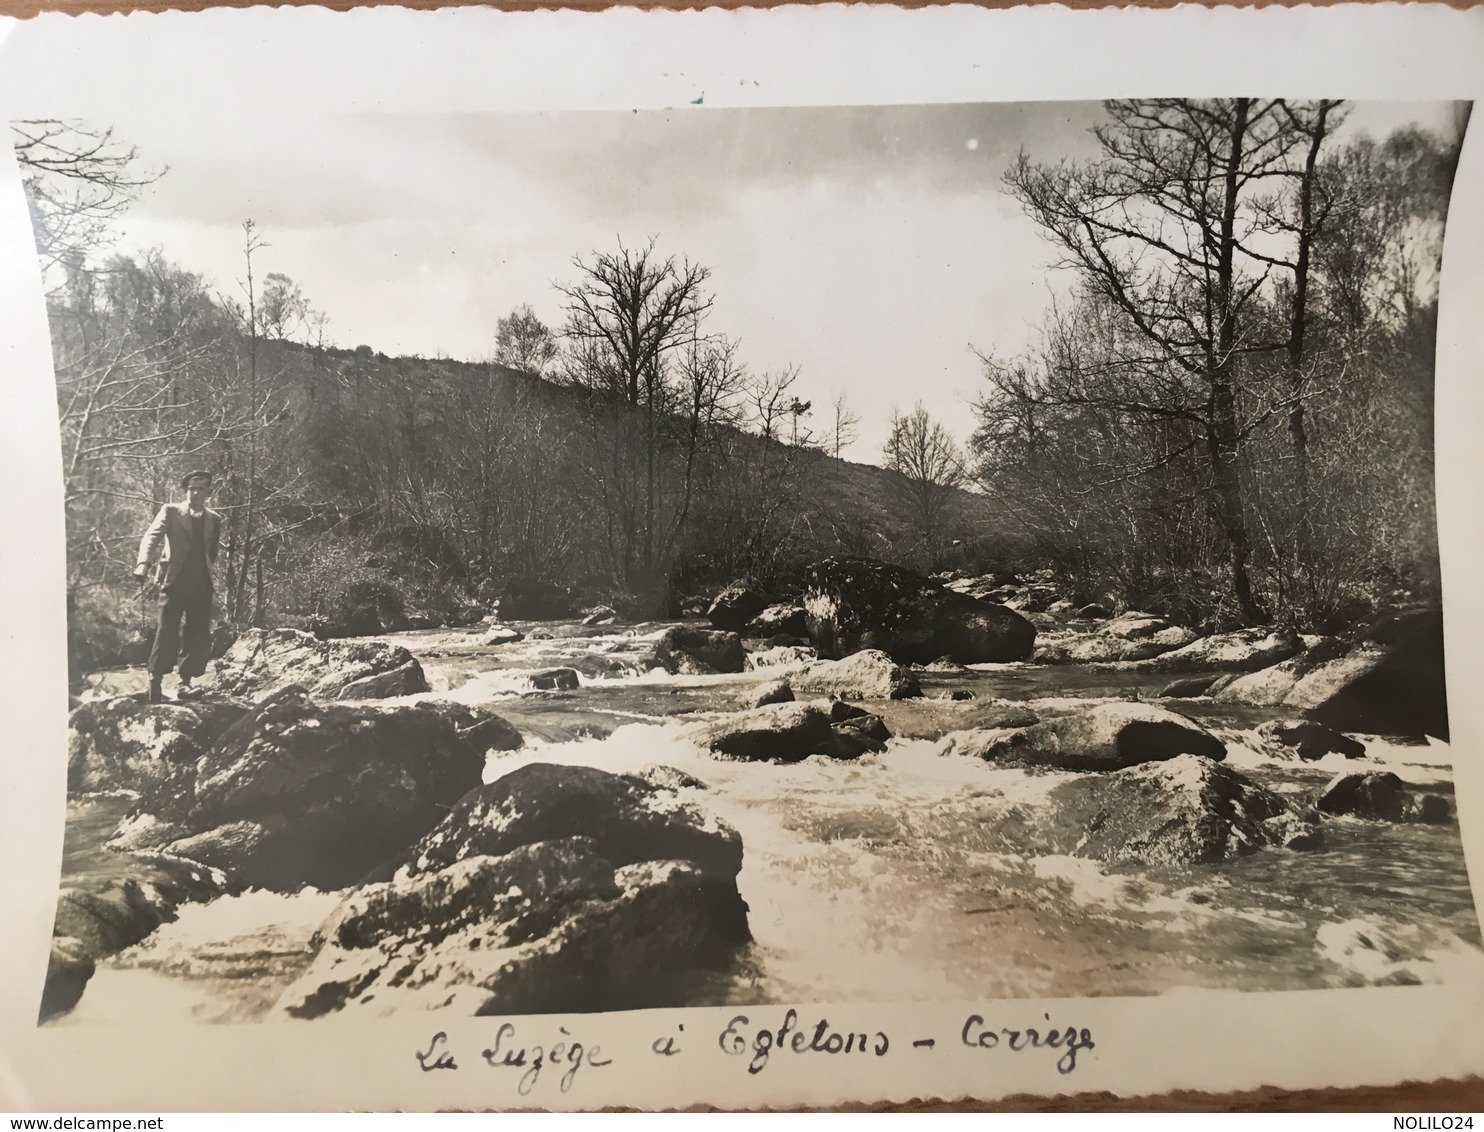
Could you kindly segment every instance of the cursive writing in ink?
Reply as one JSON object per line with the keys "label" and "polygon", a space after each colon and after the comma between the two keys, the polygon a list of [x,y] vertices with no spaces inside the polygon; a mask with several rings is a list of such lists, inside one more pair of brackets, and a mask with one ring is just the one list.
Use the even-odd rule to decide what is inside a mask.
{"label": "cursive writing in ink", "polygon": [[718,1043],[723,1052],[733,1056],[753,1052],[747,1067],[749,1074],[757,1074],[765,1068],[772,1052],[786,1049],[795,1054],[818,1053],[829,1055],[872,1052],[878,1057],[885,1056],[890,1046],[888,1035],[880,1030],[869,1036],[866,1032],[847,1032],[832,1031],[828,1020],[823,1018],[815,1025],[811,1035],[798,1027],[798,1012],[790,1007],[776,1031],[760,1027],[748,1040],[750,1021],[746,1015],[736,1015],[718,1037]]}
{"label": "cursive writing in ink", "polygon": [[433,1037],[427,1050],[418,1052],[415,1055],[423,1072],[430,1072],[436,1070],[456,1070],[458,1067],[451,1051],[445,1051],[435,1056],[435,1052],[440,1044],[447,1044],[447,1033],[439,1030]]}
{"label": "cursive writing in ink", "polygon": [[[965,1022],[961,1032],[961,1041],[964,1046],[987,1050],[1003,1048],[1018,1052],[1031,1048],[1063,1049],[1063,1053],[1056,1063],[1059,1074],[1070,1074],[1076,1067],[1077,1052],[1084,1049],[1095,1049],[1095,1044],[1089,1030],[1069,1026],[1062,1030],[1053,1027],[1043,1034],[1036,1029],[986,1028],[984,1017],[972,1013]],[[1049,1015],[1043,1015],[1049,1023]]]}
{"label": "cursive writing in ink", "polygon": [[[483,1058],[491,1067],[521,1070],[517,1085],[517,1092],[524,1097],[534,1088],[545,1066],[567,1066],[559,1079],[560,1090],[567,1093],[579,1069],[585,1064],[597,1069],[611,1064],[611,1058],[601,1060],[601,1046],[586,1047],[579,1041],[557,1041],[549,1046],[516,1044],[516,1027],[508,1022],[499,1026],[493,1046],[482,1051]],[[558,1031],[570,1039],[570,1032],[563,1026]]]}

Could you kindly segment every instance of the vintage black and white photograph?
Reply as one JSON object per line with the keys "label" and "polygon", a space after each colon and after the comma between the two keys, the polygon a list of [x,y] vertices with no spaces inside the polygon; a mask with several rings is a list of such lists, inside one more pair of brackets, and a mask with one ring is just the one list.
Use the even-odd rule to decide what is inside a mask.
{"label": "vintage black and white photograph", "polygon": [[1477,982],[1484,960],[1453,790],[1434,462],[1434,380],[1443,239],[1471,104],[1270,97],[754,108],[709,107],[700,88],[690,106],[558,113],[150,114],[122,94],[107,115],[10,122],[46,293],[65,499],[68,695],[66,834],[40,1024],[56,1029],[151,1019],[223,1023],[602,1012],[660,1007],[1157,996],[1186,990],[1275,991]]}

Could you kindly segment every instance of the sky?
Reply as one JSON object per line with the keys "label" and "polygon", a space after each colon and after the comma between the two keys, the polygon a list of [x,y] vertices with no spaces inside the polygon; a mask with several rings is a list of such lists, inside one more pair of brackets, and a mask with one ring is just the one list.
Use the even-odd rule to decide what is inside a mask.
{"label": "sky", "polygon": [[[973,429],[971,406],[982,381],[975,349],[1007,357],[1032,345],[1048,302],[1072,281],[1049,267],[1056,254],[1001,185],[1005,168],[1022,147],[1038,160],[1076,160],[1094,154],[1099,103],[1050,102],[781,109],[706,109],[520,114],[193,115],[189,108],[132,114],[126,103],[107,121],[149,169],[164,170],[120,223],[114,250],[133,253],[154,247],[232,296],[244,277],[241,223],[251,217],[267,246],[254,259],[256,277],[279,271],[296,280],[339,346],[476,360],[490,356],[499,318],[526,303],[554,330],[564,320],[557,286],[580,278],[573,258],[655,240],[658,253],[706,265],[714,301],[707,328],[740,341],[740,356],[754,374],[798,367],[798,393],[815,406],[809,422],[817,434],[829,431],[832,401],[842,392],[862,423],[846,457],[876,463],[893,412],[921,403],[963,440]],[[1343,130],[1381,135],[1409,121],[1442,131],[1456,129],[1451,103],[1354,103]]]}

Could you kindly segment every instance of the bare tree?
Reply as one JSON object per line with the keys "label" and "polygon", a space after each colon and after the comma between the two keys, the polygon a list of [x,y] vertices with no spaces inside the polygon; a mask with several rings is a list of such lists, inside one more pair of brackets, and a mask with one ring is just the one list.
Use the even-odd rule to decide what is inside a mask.
{"label": "bare tree", "polygon": [[927,559],[934,568],[939,567],[947,541],[947,532],[959,491],[967,477],[964,460],[957,444],[942,424],[933,420],[920,403],[906,416],[894,412],[890,436],[884,446],[885,466],[899,474],[903,498],[909,507]]}
{"label": "bare tree", "polygon": [[60,264],[71,262],[74,268],[107,244],[108,230],[121,213],[138,198],[140,192],[165,172],[140,169],[136,149],[115,139],[111,129],[91,127],[75,120],[42,119],[11,122],[13,139],[32,214],[36,245],[44,273]]}
{"label": "bare tree", "polygon": [[498,321],[496,343],[493,359],[496,363],[523,372],[543,376],[557,355],[558,349],[555,337],[527,303]]}
{"label": "bare tree", "polygon": [[842,390],[837,394],[832,402],[832,424],[826,439],[826,445],[832,452],[833,457],[839,460],[842,450],[851,446],[858,438],[859,415],[848,406],[846,392]]}
{"label": "bare tree", "polygon": [[687,378],[685,358],[700,358],[710,345],[700,326],[713,301],[703,288],[710,272],[701,265],[656,255],[653,240],[635,250],[620,244],[617,253],[594,253],[590,262],[577,257],[578,282],[558,289],[566,300],[567,322],[563,332],[569,346],[566,380],[593,390],[617,413],[595,439],[604,451],[604,471],[594,479],[604,498],[610,557],[625,586],[656,606],[667,599],[671,563],[689,507],[689,471],[676,483],[673,464],[677,427],[683,429],[687,387],[694,389],[694,368]]}
{"label": "bare tree", "polygon": [[[1273,190],[1289,182],[1313,132],[1301,128],[1291,107],[1279,100],[1236,99],[1204,101],[1163,99],[1108,103],[1110,123],[1095,130],[1103,155],[1083,165],[1038,165],[1022,154],[1007,174],[1007,185],[1065,256],[1061,263],[1076,270],[1085,288],[1109,302],[1131,331],[1118,373],[1135,378],[1136,389],[1114,380],[1087,391],[1116,411],[1190,421],[1200,428],[1211,485],[1212,509],[1225,538],[1231,590],[1243,618],[1254,623],[1267,620],[1249,576],[1252,544],[1239,462],[1245,437],[1241,413],[1243,362],[1254,355],[1285,350],[1293,334],[1268,334],[1260,312],[1276,273],[1295,270],[1283,240],[1285,227],[1263,204]],[[1153,385],[1166,392],[1156,399],[1142,396]]]}

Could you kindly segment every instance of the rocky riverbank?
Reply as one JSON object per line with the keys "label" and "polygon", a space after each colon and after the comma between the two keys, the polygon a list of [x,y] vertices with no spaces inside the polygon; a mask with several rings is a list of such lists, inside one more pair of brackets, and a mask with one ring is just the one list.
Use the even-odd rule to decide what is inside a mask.
{"label": "rocky riverbank", "polygon": [[206,1017],[311,1017],[353,1009],[443,1008],[486,1013],[929,994],[1148,993],[1186,984],[1262,989],[1438,979],[1480,955],[1451,794],[1444,708],[1425,685],[1432,661],[1441,680],[1441,621],[1422,611],[1388,618],[1341,639],[1257,631],[1207,635],[1142,612],[1072,607],[1043,582],[923,578],[873,562],[826,560],[793,604],[734,585],[716,597],[705,620],[624,625],[608,610],[569,623],[501,622],[342,641],[287,631],[249,631],[216,664],[201,702],[148,706],[129,694],[127,673],[99,678],[71,718],[69,853],[43,1016],[82,1023],[134,976],[211,988]]}

